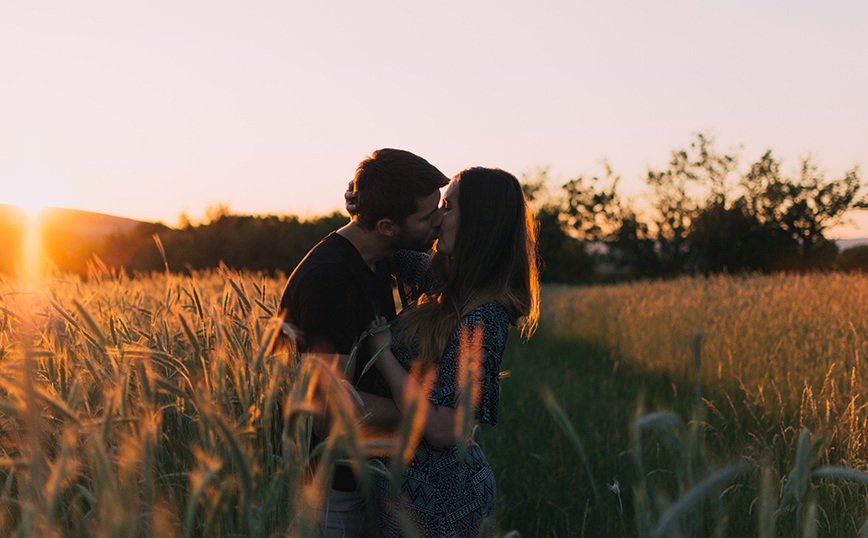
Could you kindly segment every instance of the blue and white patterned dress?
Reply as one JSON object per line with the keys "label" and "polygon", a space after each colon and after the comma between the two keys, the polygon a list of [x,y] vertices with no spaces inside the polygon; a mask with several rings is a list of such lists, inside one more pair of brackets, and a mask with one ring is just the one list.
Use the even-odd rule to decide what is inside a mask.
{"label": "blue and white patterned dress", "polygon": [[[493,474],[479,446],[473,441],[466,443],[463,461],[459,444],[466,442],[462,439],[445,448],[436,448],[423,438],[420,442],[414,458],[405,470],[400,484],[398,496],[392,495],[388,478],[376,477],[377,529],[379,536],[391,538],[402,536],[397,514],[404,511],[421,537],[435,538],[477,537],[480,523],[487,518],[493,535],[496,488]],[[456,378],[462,329],[483,330],[481,343],[482,372],[478,379],[480,392],[475,417],[481,423],[496,425],[498,409],[500,367],[509,330],[509,319],[502,305],[493,301],[479,306],[462,319],[449,340],[438,368],[436,380],[429,395],[429,400],[439,406],[457,407],[459,392]],[[409,251],[399,251],[395,257],[395,271],[403,304],[413,304],[422,293],[433,289],[435,282],[429,267],[427,255]],[[411,354],[406,347],[394,344],[393,353],[406,370],[410,370]],[[389,396],[387,387],[382,387],[381,395]]]}

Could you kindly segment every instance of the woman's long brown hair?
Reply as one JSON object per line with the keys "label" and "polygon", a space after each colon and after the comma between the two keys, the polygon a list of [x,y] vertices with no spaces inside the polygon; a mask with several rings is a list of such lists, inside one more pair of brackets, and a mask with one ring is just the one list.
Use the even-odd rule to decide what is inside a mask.
{"label": "woman's long brown hair", "polygon": [[458,174],[453,180],[459,182],[458,199],[459,223],[452,255],[448,256],[434,252],[430,262],[440,287],[425,295],[400,318],[399,331],[401,339],[426,366],[438,365],[449,338],[462,318],[475,308],[492,300],[499,302],[506,310],[511,324],[520,328],[526,337],[535,330],[539,314],[539,293],[536,225],[527,205],[520,183],[513,175],[500,169],[470,168]]}

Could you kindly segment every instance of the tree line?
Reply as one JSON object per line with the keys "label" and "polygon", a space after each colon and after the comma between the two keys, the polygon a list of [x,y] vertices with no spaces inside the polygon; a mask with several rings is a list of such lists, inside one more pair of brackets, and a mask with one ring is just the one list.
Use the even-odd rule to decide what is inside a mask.
{"label": "tree line", "polygon": [[534,206],[540,226],[540,248],[546,267],[540,278],[550,282],[583,283],[620,281],[642,278],[667,278],[685,274],[693,274],[833,270],[868,270],[868,246],[858,246],[841,252],[826,236],[829,230],[847,221],[848,213],[868,208],[868,198],[863,194],[858,165],[837,179],[827,179],[810,156],[801,159],[797,172],[789,176],[781,173],[781,162],[769,149],[757,161],[742,169],[736,152],[719,152],[712,137],[699,133],[686,148],[673,151],[666,169],[650,169],[645,179],[646,192],[640,200],[625,198],[619,190],[619,178],[605,162],[603,176],[571,179],[554,192],[549,187],[546,169],[524,179],[524,189]]}
{"label": "tree line", "polygon": [[131,232],[111,234],[95,251],[97,263],[112,269],[122,269],[133,272],[161,271],[167,268],[173,272],[186,272],[217,267],[222,264],[233,269],[272,273],[281,272],[288,275],[314,245],[330,232],[349,222],[349,218],[337,212],[327,215],[303,220],[296,216],[257,216],[232,214],[224,205],[210,211],[209,222],[198,224],[187,222],[178,228],[171,228],[162,224],[143,223]]}

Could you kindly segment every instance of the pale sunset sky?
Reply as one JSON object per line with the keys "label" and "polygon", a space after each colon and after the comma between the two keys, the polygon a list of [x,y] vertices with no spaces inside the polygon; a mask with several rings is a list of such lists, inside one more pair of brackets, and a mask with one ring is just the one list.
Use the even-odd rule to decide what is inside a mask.
{"label": "pale sunset sky", "polygon": [[[600,175],[604,157],[621,176],[624,194],[641,194],[647,169],[665,167],[671,151],[688,145],[697,131],[716,136],[718,150],[739,149],[744,168],[772,148],[787,175],[796,171],[801,156],[811,155],[831,179],[858,165],[868,167],[868,1],[685,0],[661,1],[307,1],[0,1],[0,202],[69,207],[176,225],[182,212],[198,221],[209,207],[224,203],[233,213],[319,215],[342,207],[342,194],[359,161],[377,147],[399,147],[422,155],[450,176],[471,165],[499,166],[520,176],[548,166],[553,188],[578,175]],[[858,230],[836,230],[832,237],[868,237],[868,216]]]}

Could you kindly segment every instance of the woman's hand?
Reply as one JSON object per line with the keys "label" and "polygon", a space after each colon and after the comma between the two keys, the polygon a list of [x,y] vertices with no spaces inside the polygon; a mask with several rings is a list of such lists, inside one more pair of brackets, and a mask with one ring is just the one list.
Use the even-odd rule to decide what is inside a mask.
{"label": "woman's hand", "polygon": [[[384,348],[388,350],[391,346],[392,336],[388,323],[384,317],[380,317],[379,319],[375,319],[369,326],[369,329],[374,329],[379,328],[379,331],[371,334],[367,339],[368,350],[372,356]],[[378,366],[380,361],[377,360]]]}
{"label": "woman's hand", "polygon": [[352,216],[356,214],[358,209],[357,204],[357,194],[354,190],[354,186],[353,181],[350,181],[347,190],[344,195],[345,201],[345,207],[348,213]]}

